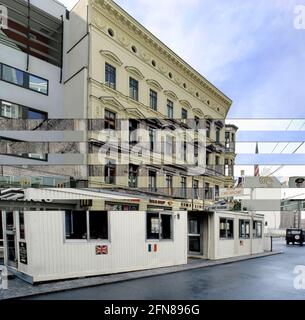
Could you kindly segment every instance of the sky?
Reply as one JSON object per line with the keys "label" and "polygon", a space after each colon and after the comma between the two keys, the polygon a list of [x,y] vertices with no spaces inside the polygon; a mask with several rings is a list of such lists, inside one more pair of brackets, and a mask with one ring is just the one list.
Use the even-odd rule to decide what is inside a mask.
{"label": "sky", "polygon": [[[287,142],[304,140],[305,122],[305,101],[304,79],[305,75],[305,29],[296,29],[294,24],[296,16],[295,7],[301,4],[305,5],[305,0],[184,0],[116,0],[118,4],[212,83],[232,99],[233,103],[228,115],[230,122],[237,124],[240,129],[237,138],[240,142],[237,146],[238,154],[237,163],[248,171],[248,162],[269,163],[274,164],[277,160],[273,158],[258,160],[247,158],[247,153],[254,153],[256,141],[266,141],[259,145],[260,153],[284,153],[278,160],[286,164],[304,163],[305,144],[298,151],[298,159],[284,154],[293,152],[300,144]],[[77,1],[75,0],[61,0],[70,9]],[[296,132],[285,138],[285,134],[289,131],[303,130],[301,139]],[[265,121],[232,120],[233,118],[254,119],[270,119]],[[276,141],[272,144],[269,136],[262,131],[270,131]],[[286,174],[289,166],[278,171],[277,174]],[[296,120],[273,121],[269,118],[290,119]],[[300,166],[293,166],[295,174],[300,171]],[[268,166],[268,170],[273,170],[274,166]],[[283,132],[277,135],[274,130]],[[252,143],[246,143],[247,139]]]}
{"label": "sky", "polygon": [[[295,13],[293,8],[301,3],[305,4],[305,0],[200,0],[117,0],[116,2],[193,67],[234,101],[229,114],[229,118],[305,118],[305,96],[303,80],[305,76],[305,29],[298,30],[294,28]],[[70,8],[78,1],[68,0],[61,1]]]}

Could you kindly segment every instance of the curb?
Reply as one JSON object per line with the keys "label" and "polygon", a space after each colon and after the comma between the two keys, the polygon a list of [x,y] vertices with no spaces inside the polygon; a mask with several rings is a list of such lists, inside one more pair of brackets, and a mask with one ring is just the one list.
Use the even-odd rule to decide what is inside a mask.
{"label": "curb", "polygon": [[[34,286],[33,285],[25,284],[25,288],[21,289],[25,292],[3,294],[3,297],[0,296],[0,301],[26,298],[35,296],[44,295],[60,292],[93,287],[127,281],[164,275],[180,272],[205,268],[228,264],[245,261],[258,258],[262,258],[284,253],[282,251],[275,251],[266,253],[250,255],[240,257],[230,258],[213,261],[196,261],[194,264],[190,263],[183,265],[164,267],[153,269],[143,270],[117,274],[101,276],[73,279],[64,281],[48,283]],[[44,288],[38,286],[45,286]]]}

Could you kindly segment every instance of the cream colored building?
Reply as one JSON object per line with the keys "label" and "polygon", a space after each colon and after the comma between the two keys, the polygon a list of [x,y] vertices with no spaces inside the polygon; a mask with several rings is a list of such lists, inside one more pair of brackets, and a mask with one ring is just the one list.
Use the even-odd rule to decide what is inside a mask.
{"label": "cream colored building", "polygon": [[[202,210],[218,199],[219,189],[233,185],[233,170],[235,154],[234,146],[236,127],[224,123],[232,101],[179,57],[165,45],[112,1],[90,0],[80,0],[70,13],[70,34],[67,55],[67,67],[65,101],[67,110],[77,103],[77,110],[85,110],[81,117],[92,119],[88,129],[88,165],[89,187],[114,189],[120,192],[129,192],[148,196],[148,204],[141,209],[163,208],[167,209]],[[189,176],[186,165],[167,165],[164,152],[157,150],[152,150],[161,160],[160,164],[150,164],[143,158],[134,155],[130,163],[120,164],[121,155],[116,159],[109,155],[104,166],[98,160],[98,152],[107,139],[107,134],[102,134],[98,131],[107,127],[115,132],[130,127],[141,129],[161,130],[171,125],[176,128],[205,129],[207,137],[207,169],[196,176]],[[179,150],[172,153],[174,158],[179,157]]]}

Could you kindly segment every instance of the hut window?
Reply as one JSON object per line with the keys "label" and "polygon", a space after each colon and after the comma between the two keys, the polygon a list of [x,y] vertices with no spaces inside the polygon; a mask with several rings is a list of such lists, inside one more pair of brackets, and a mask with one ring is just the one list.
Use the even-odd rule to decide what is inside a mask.
{"label": "hut window", "polygon": [[168,239],[172,239],[173,232],[172,231],[172,215],[170,214],[163,214],[152,212],[147,212],[147,239],[153,239],[157,240]]}
{"label": "hut window", "polygon": [[161,239],[172,239],[172,215],[166,214],[161,214]]}
{"label": "hut window", "polygon": [[106,211],[65,211],[65,236],[66,240],[87,240],[85,241],[94,240],[103,240],[108,239],[108,216]]}
{"label": "hut window", "polygon": [[250,238],[250,221],[248,220],[244,220],[240,219],[239,222],[239,237],[242,238],[246,239]]}
{"label": "hut window", "polygon": [[230,219],[222,218],[220,218],[220,238],[223,239],[232,239],[234,238],[233,227],[234,220]]}
{"label": "hut window", "polygon": [[86,240],[87,238],[87,224],[86,211],[70,211],[65,213],[65,227],[66,239],[75,240]]}
{"label": "hut window", "polygon": [[253,221],[253,238],[262,238],[262,221]]}
{"label": "hut window", "polygon": [[93,211],[89,212],[89,234],[90,240],[101,239],[108,239],[108,216],[106,210],[105,212],[101,211]]}

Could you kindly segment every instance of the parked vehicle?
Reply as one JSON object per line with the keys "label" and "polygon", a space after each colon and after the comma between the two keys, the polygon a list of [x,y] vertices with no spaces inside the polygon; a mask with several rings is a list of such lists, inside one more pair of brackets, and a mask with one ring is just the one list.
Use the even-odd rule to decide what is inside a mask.
{"label": "parked vehicle", "polygon": [[294,245],[296,243],[297,243],[302,246],[305,239],[305,230],[299,229],[293,228],[295,229],[286,229],[286,243],[287,245],[291,243]]}

